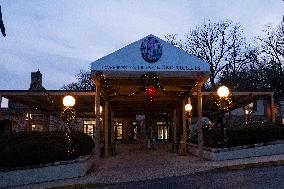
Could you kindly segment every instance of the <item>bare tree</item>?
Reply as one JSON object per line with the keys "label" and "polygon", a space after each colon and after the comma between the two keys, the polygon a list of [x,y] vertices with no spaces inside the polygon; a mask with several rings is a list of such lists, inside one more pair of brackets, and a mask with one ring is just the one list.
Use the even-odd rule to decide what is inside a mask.
{"label": "bare tree", "polygon": [[261,58],[264,65],[263,67],[264,73],[264,77],[263,79],[265,84],[268,89],[276,91],[276,95],[283,95],[284,91],[284,35],[284,22],[282,22],[278,25],[279,26],[274,28],[270,26],[266,26],[265,31],[264,29],[265,35],[262,37],[257,37],[257,42],[259,42],[260,53],[259,57]]}
{"label": "bare tree", "polygon": [[283,22],[278,27],[274,28],[267,26],[262,37],[257,37],[256,43],[257,47],[252,50],[246,51],[244,60],[238,59],[241,60],[241,64],[237,64],[238,66],[236,70],[234,67],[235,63],[231,63],[223,70],[219,82],[225,83],[233,89],[240,90],[275,90],[277,98],[277,95],[283,95],[284,83],[284,42]]}
{"label": "bare tree", "polygon": [[270,26],[266,26],[266,29],[264,30],[265,34],[264,37],[257,37],[258,42],[260,43],[261,55],[264,61],[269,62],[273,61],[272,62],[278,67],[282,69],[282,74],[283,72],[284,58],[284,23],[282,22],[277,28],[273,28]]}
{"label": "bare tree", "polygon": [[91,79],[91,73],[87,71],[81,70],[80,71],[76,76],[77,82],[69,83],[71,84],[63,85],[64,86],[60,89],[67,90],[95,90],[95,87]]}
{"label": "bare tree", "polygon": [[240,25],[227,21],[211,22],[210,20],[201,25],[198,26],[194,29],[190,30],[186,36],[186,41],[177,40],[177,35],[173,34],[166,36],[166,40],[170,43],[180,48],[181,48],[187,52],[200,58],[207,62],[210,66],[210,83],[212,88],[215,89],[216,87],[216,78],[225,67],[234,63],[233,69],[235,69],[237,65],[244,60],[242,49],[245,48],[245,40],[242,34],[243,30],[241,29]]}
{"label": "bare tree", "polygon": [[0,7],[0,28],[1,32],[4,37],[6,36],[5,29],[5,28],[2,17],[1,6]]}

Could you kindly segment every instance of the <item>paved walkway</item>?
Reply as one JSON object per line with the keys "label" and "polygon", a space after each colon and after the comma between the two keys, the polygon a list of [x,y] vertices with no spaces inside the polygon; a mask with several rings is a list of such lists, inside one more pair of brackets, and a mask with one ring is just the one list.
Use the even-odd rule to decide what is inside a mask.
{"label": "paved walkway", "polygon": [[157,146],[156,149],[150,150],[145,149],[143,150],[139,149],[139,146],[132,144],[122,144],[117,146],[117,155],[108,158],[102,159],[91,173],[84,177],[73,179],[69,179],[45,183],[16,187],[17,188],[25,188],[29,189],[36,188],[43,188],[52,187],[75,184],[100,183],[110,183],[125,182],[143,180],[175,176],[187,175],[195,173],[213,170],[217,168],[225,168],[229,166],[238,166],[246,164],[254,164],[277,161],[284,161],[284,154],[280,155],[268,156],[233,160],[219,161],[215,161],[201,160],[197,157],[191,155],[185,156],[179,156],[175,153],[170,153],[171,146],[165,144]]}

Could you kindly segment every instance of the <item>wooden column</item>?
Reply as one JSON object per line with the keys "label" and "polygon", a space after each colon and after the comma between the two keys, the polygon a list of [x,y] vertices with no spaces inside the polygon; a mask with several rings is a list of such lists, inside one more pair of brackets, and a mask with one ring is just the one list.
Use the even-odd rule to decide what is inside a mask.
{"label": "wooden column", "polygon": [[174,146],[174,150],[176,150],[175,147],[176,149],[177,139],[177,135],[176,137],[177,133],[177,115],[176,108],[173,112],[173,138]]}
{"label": "wooden column", "polygon": [[109,102],[107,101],[105,102],[105,106],[104,111],[105,109],[104,118],[104,131],[105,147],[105,157],[108,157],[108,153],[109,141],[109,110],[108,106]]}
{"label": "wooden column", "polygon": [[110,124],[110,129],[111,141],[110,139],[112,146],[114,143],[114,113],[111,109],[110,114],[110,118],[111,116],[110,120],[111,118],[110,122],[111,126]]}
{"label": "wooden column", "polygon": [[181,110],[182,114],[182,136],[180,141],[180,145],[179,152],[178,154],[181,155],[186,155],[187,150],[186,149],[186,143],[187,139],[186,130],[186,116],[185,107],[186,101],[184,98],[182,101],[182,112]]}
{"label": "wooden column", "polygon": [[95,133],[96,131],[95,146],[95,158],[98,160],[99,159],[101,155],[100,144],[100,95],[101,87],[99,82],[97,82],[95,83],[96,87],[96,95],[95,99],[96,119],[96,128]]}
{"label": "wooden column", "polygon": [[202,101],[201,86],[198,86],[197,93],[197,107],[198,119],[197,123],[198,131],[198,143],[199,157],[202,158],[203,158],[203,137],[202,122],[201,123],[202,115]]}
{"label": "wooden column", "polygon": [[271,112],[271,122],[274,123],[275,123],[275,118],[274,105],[275,107],[274,102],[275,104],[274,99],[274,94],[271,94],[271,102],[270,106]]}
{"label": "wooden column", "polygon": [[186,115],[185,106],[187,102],[186,99],[183,99],[182,104],[182,122],[183,130],[182,134],[183,146],[184,155],[186,155],[187,150],[186,148],[187,144],[186,146],[187,141],[187,137],[186,126]]}

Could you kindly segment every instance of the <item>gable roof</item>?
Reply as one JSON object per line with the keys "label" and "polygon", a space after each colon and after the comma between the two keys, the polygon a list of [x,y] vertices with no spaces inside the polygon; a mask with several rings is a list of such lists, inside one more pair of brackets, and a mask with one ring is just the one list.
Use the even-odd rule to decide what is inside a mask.
{"label": "gable roof", "polygon": [[[154,72],[161,76],[165,75],[170,76],[197,77],[195,76],[201,73],[208,76],[210,72],[209,71],[209,64],[206,62],[163,40],[153,35],[149,35],[122,48],[91,63],[91,69],[92,73],[103,72],[106,77],[111,76],[119,75],[121,77],[128,77],[131,75],[135,75],[147,72]],[[156,39],[161,47],[160,57],[157,61],[152,63],[148,61],[143,58],[142,53],[143,47],[142,43],[146,41],[150,38]]]}

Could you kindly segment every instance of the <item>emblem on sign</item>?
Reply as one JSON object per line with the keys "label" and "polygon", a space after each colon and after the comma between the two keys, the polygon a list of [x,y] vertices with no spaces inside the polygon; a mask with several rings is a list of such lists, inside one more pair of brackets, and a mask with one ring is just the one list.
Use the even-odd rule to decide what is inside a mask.
{"label": "emblem on sign", "polygon": [[162,47],[159,41],[154,37],[146,37],[148,38],[144,39],[142,43],[140,48],[141,54],[144,60],[150,63],[154,63],[158,61],[160,58],[162,54]]}

